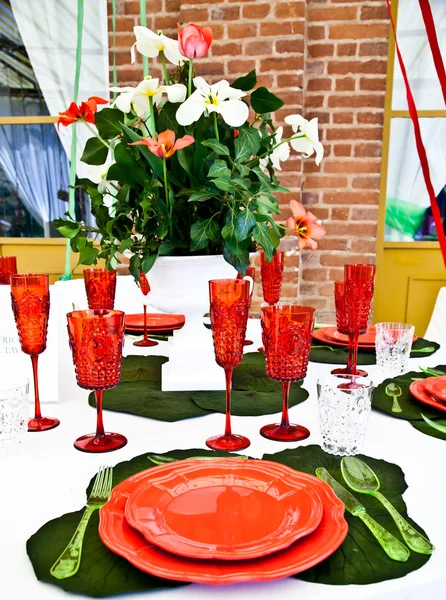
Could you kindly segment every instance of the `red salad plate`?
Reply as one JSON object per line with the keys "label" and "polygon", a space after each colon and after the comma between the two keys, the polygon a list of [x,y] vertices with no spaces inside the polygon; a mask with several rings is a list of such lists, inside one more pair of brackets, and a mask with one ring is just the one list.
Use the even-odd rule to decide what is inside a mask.
{"label": "red salad plate", "polygon": [[[336,551],[347,535],[348,527],[344,517],[344,506],[328,485],[314,477],[307,475],[309,483],[315,487],[323,505],[323,514],[319,527],[312,533],[283,550],[261,558],[239,561],[222,561],[190,559],[169,553],[147,542],[143,536],[129,525],[125,518],[125,509],[127,501],[131,494],[148,477],[149,469],[124,480],[113,489],[109,502],[100,509],[99,535],[104,544],[113,552],[126,559],[137,568],[152,575],[172,580],[218,585],[252,581],[267,581],[287,577],[303,571],[319,563]],[[164,473],[175,471],[179,462],[159,467],[165,469]]]}
{"label": "red salad plate", "polygon": [[[316,330],[314,330],[313,334],[313,338],[316,340],[332,346],[348,347],[348,342],[344,343],[343,341],[339,341],[330,337],[326,334],[326,330],[337,331],[335,327],[328,328],[323,328]],[[358,347],[364,349],[374,349],[374,344],[363,344],[359,341]],[[360,341],[362,336],[359,336]]]}
{"label": "red salad plate", "polygon": [[143,534],[148,541],[167,551],[187,557],[203,559],[238,560],[255,558],[278,551],[315,530],[322,519],[322,504],[316,491],[306,476],[278,463],[254,460],[221,459],[209,461],[182,461],[173,472],[158,472],[153,469],[130,497],[126,506],[126,518],[129,524]]}
{"label": "red salad plate", "polygon": [[[336,327],[326,327],[328,328],[323,328],[325,336],[335,341],[348,345],[348,336],[339,332]],[[369,326],[367,332],[359,336],[358,340],[360,345],[366,345],[375,346],[375,338],[376,334],[374,326]]]}
{"label": "red salad plate", "polygon": [[421,380],[413,381],[410,385],[409,390],[412,395],[418,400],[423,403],[442,411],[446,411],[446,402],[444,403],[438,400],[427,390],[426,383],[427,379],[425,380]]}
{"label": "red salad plate", "polygon": [[438,377],[436,376],[425,379],[425,389],[439,400],[446,402],[446,376],[440,376]]}
{"label": "red salad plate", "polygon": [[[185,320],[185,316],[181,315],[161,313],[147,313],[147,326],[149,330],[169,330],[177,330],[184,326]],[[143,331],[144,329],[144,314],[126,314],[125,317],[125,329],[136,331],[136,330]]]}

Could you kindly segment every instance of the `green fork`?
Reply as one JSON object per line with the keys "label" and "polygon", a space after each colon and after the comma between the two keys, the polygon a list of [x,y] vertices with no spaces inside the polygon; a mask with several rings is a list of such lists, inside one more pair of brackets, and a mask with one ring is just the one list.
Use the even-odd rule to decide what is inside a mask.
{"label": "green fork", "polygon": [[101,467],[98,472],[95,479],[92,490],[88,498],[85,510],[80,522],[69,543],[52,567],[50,571],[51,575],[58,579],[64,579],[72,576],[77,573],[80,565],[84,535],[90,518],[93,513],[100,508],[109,500],[112,488],[113,467]]}

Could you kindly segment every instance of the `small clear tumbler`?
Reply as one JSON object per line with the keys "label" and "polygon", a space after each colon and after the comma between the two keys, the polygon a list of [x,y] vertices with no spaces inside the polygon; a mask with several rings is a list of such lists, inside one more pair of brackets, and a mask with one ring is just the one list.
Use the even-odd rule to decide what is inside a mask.
{"label": "small clear tumbler", "polygon": [[401,374],[409,370],[408,366],[414,333],[414,326],[406,323],[388,322],[384,322],[375,324],[376,332],[376,356],[378,369],[382,375],[389,377]]}
{"label": "small clear tumbler", "polygon": [[0,457],[4,457],[20,453],[24,446],[27,429],[29,406],[29,383],[26,377],[15,375],[5,375],[0,381]]}
{"label": "small clear tumbler", "polygon": [[373,383],[370,379],[356,376],[336,376],[332,375],[318,380],[317,385],[320,430],[322,438],[322,448],[328,453],[342,456],[359,454],[364,444],[367,430],[369,416],[371,409],[371,400],[373,388]]}

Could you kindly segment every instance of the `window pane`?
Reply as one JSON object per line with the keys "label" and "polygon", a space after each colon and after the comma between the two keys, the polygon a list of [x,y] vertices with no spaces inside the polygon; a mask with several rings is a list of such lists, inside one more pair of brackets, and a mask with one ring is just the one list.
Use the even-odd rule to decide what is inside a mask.
{"label": "window pane", "polygon": [[[390,135],[386,205],[385,241],[413,241],[437,239],[428,195],[415,143],[412,120],[408,118],[392,119]],[[446,149],[444,141],[446,137],[446,118],[425,118],[420,120],[421,132],[426,148],[433,186],[444,221],[446,213]]]}
{"label": "window pane", "polygon": [[[59,233],[50,225],[53,220],[63,216],[68,209],[69,166],[67,157],[53,124],[34,124],[32,125],[6,125],[0,127],[0,237],[58,237]],[[87,220],[88,199],[78,193],[77,202],[77,215],[79,219]]]}
{"label": "window pane", "polygon": [[[407,70],[409,80],[417,108],[423,110],[445,109],[440,85],[435,68],[420,8],[418,2],[413,0],[399,0],[398,11],[397,36],[403,60]],[[444,61],[446,61],[446,0],[430,0],[434,20],[439,44]],[[395,54],[395,63],[392,108],[396,110],[408,110],[405,87],[397,58]]]}

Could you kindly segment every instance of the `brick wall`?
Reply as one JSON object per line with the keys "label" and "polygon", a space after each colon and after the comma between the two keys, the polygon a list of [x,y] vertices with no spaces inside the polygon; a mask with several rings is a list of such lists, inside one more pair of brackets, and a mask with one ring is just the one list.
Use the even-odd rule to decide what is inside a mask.
{"label": "brick wall", "polygon": [[[147,26],[176,38],[176,23],[196,23],[213,27],[214,39],[210,55],[196,63],[197,72],[212,82],[225,78],[230,81],[256,67],[259,82],[281,97],[286,105],[275,115],[279,125],[287,114],[300,113],[307,118],[318,117],[325,156],[320,168],[316,166],[313,159],[302,160],[293,153],[279,179],[292,192],[280,196],[284,217],[289,216],[287,206],[291,198],[300,199],[323,221],[328,233],[315,252],[306,250],[301,253],[300,284],[300,302],[316,307],[318,321],[333,321],[333,281],[343,277],[342,265],[347,262],[370,262],[374,261],[379,194],[383,113],[387,56],[388,17],[385,0],[207,0],[148,0]],[[120,85],[138,83],[142,78],[141,59],[131,66],[129,49],[135,40],[131,30],[139,21],[139,0],[119,0],[116,39],[118,81]],[[294,242],[287,240],[284,246],[288,251],[282,298],[296,300],[297,272],[299,261]],[[261,297],[256,291],[257,304]]]}

